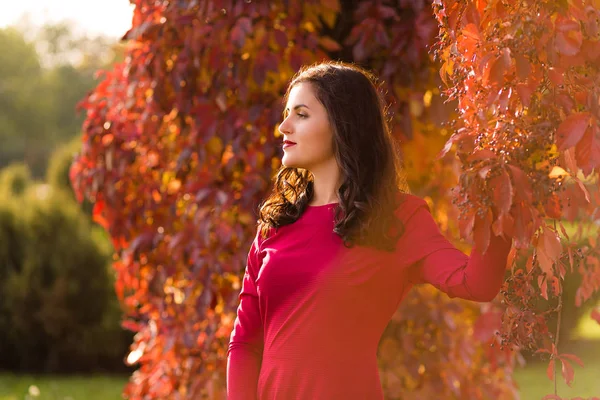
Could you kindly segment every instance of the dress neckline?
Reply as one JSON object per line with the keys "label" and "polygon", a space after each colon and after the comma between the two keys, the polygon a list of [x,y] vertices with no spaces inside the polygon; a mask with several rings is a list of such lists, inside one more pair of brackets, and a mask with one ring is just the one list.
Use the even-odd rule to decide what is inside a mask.
{"label": "dress neckline", "polygon": [[334,203],[330,203],[322,205],[314,206],[316,205],[307,205],[307,208],[317,209],[322,208],[329,208],[339,204],[340,203],[336,202]]}

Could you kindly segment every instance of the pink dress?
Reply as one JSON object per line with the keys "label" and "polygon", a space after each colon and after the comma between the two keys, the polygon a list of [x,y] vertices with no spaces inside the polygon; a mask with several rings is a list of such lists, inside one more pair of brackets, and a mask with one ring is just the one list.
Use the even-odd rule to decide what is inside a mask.
{"label": "pink dress", "polygon": [[429,283],[451,296],[478,301],[491,301],[500,290],[511,242],[493,235],[488,250],[482,255],[474,249],[469,257],[457,249],[441,234],[424,200],[412,195],[405,195],[406,199],[395,213],[403,221],[405,230],[392,253],[365,247],[345,248],[340,237],[332,231],[335,204],[311,207],[294,223],[280,228],[264,240],[257,234],[249,253],[235,322],[228,349],[227,390],[229,400],[356,399],[383,399],[376,354],[381,335],[408,290],[416,283]]}

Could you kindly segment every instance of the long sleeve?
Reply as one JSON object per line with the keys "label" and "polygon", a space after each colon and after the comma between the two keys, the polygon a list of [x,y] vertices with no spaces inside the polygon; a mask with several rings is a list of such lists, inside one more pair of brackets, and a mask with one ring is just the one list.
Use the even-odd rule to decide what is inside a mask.
{"label": "long sleeve", "polygon": [[230,338],[227,354],[227,400],[255,400],[257,396],[257,384],[262,361],[263,343],[263,324],[260,314],[256,280],[260,266],[261,260],[259,248],[260,244],[259,233],[257,233],[248,255],[241,291],[239,296],[240,300],[234,325]]}
{"label": "long sleeve", "polygon": [[441,233],[426,204],[422,199],[414,198],[407,205],[403,213],[405,222],[404,254],[411,258],[411,263],[409,279],[414,283],[429,283],[452,297],[457,297],[469,300],[483,302],[491,301],[498,293],[503,282],[507,258],[513,241],[502,238],[490,233],[490,243],[485,253],[479,252],[477,248],[473,248],[470,256],[455,248]]}

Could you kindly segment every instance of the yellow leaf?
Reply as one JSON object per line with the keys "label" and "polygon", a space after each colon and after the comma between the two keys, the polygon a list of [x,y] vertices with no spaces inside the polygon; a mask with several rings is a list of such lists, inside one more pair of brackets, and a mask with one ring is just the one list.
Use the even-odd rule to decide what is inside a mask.
{"label": "yellow leaf", "polygon": [[570,174],[562,168],[557,166],[554,166],[552,170],[549,174],[549,177],[553,179],[557,179],[555,178],[561,179],[571,175]]}
{"label": "yellow leaf", "polygon": [[425,107],[429,107],[431,104],[431,103],[433,96],[433,92],[430,90],[429,90],[424,94],[423,98],[423,102],[425,106]]}
{"label": "yellow leaf", "polygon": [[303,24],[303,28],[307,31],[312,33],[315,32],[315,28],[314,24],[310,21],[308,21]]}
{"label": "yellow leaf", "polygon": [[177,179],[170,181],[168,185],[168,189],[167,190],[169,194],[172,194],[178,191],[181,187],[181,181]]}
{"label": "yellow leaf", "polygon": [[557,158],[559,155],[558,149],[556,144],[552,144],[551,148],[547,153],[551,160],[552,159]]}
{"label": "yellow leaf", "polygon": [[214,155],[220,155],[223,150],[223,144],[220,138],[215,136],[208,141],[206,145],[206,150],[207,148],[208,152]]}
{"label": "yellow leaf", "polygon": [[321,13],[321,17],[325,23],[329,28],[333,28],[335,24],[337,18],[337,14],[336,10],[331,10]]}

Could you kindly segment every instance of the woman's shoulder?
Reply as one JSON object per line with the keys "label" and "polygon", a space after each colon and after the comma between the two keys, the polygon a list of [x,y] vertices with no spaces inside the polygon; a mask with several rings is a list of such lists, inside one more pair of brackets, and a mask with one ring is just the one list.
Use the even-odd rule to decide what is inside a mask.
{"label": "woman's shoulder", "polygon": [[407,221],[417,211],[424,207],[427,211],[431,211],[430,210],[428,203],[423,199],[415,195],[409,193],[403,192],[398,192],[396,199],[395,215],[403,221]]}

